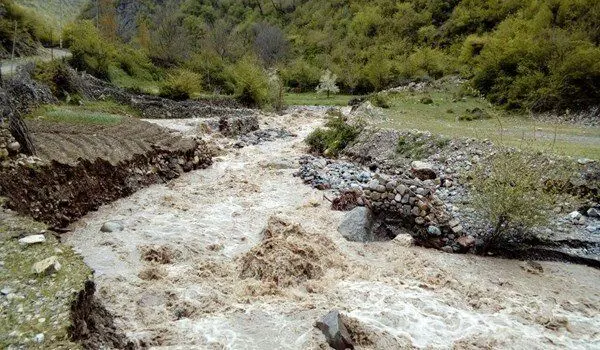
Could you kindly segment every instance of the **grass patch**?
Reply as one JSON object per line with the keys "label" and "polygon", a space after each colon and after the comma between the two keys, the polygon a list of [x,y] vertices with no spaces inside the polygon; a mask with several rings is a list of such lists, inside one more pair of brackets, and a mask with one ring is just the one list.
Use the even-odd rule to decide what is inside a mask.
{"label": "grass patch", "polygon": [[407,133],[400,136],[397,143],[396,152],[406,158],[417,159],[424,159],[435,153],[439,149],[443,148],[449,144],[450,140],[444,137],[434,135],[430,136],[425,134],[417,133]]}
{"label": "grass patch", "polygon": [[[68,329],[70,322],[70,305],[76,293],[82,289],[85,281],[91,276],[91,271],[84,263],[81,257],[75,254],[71,248],[61,245],[52,235],[46,235],[47,242],[29,246],[20,246],[17,235],[22,232],[38,232],[44,226],[27,219],[20,219],[17,225],[14,220],[9,224],[0,226],[0,261],[4,261],[4,267],[0,268],[0,288],[11,290],[11,297],[1,296],[3,306],[0,310],[0,347],[64,349],[81,348],[69,340]],[[31,271],[33,263],[55,255],[63,267],[55,275],[45,276],[34,276]],[[44,342],[40,344],[34,343],[33,338],[40,333],[44,333]]]}
{"label": "grass patch", "polygon": [[[537,151],[547,151],[566,156],[581,157],[600,159],[600,128],[538,122],[523,114],[512,114],[493,106],[483,98],[471,96],[457,97],[460,87],[451,88],[442,88],[437,91],[415,92],[403,92],[389,95],[390,108],[385,111],[387,118],[382,122],[382,126],[394,128],[401,130],[414,129],[445,135],[449,137],[469,137],[479,139],[490,139],[498,145],[513,146],[518,147],[525,144]],[[469,118],[470,120],[461,120],[461,116],[468,114],[472,115],[473,110],[482,112],[487,118]],[[421,101],[426,97],[431,97],[433,103],[424,105]]]}
{"label": "grass patch", "polygon": [[284,97],[284,101],[286,105],[303,105],[326,106],[347,106],[349,101],[354,96],[348,95],[331,95],[328,99],[326,95],[314,93],[286,93]]}
{"label": "grass patch", "polygon": [[123,74],[116,74],[111,76],[111,81],[114,85],[125,89],[131,91],[152,95],[159,95],[161,88],[163,84],[160,81],[144,79],[128,75],[123,72]]}
{"label": "grass patch", "polygon": [[135,117],[139,117],[139,112],[128,106],[121,105],[111,101],[85,101],[83,105],[79,106],[65,105],[50,105],[42,106],[36,110],[28,117],[51,122],[57,122],[71,124],[110,125],[116,125],[121,123],[123,119],[128,116]]}

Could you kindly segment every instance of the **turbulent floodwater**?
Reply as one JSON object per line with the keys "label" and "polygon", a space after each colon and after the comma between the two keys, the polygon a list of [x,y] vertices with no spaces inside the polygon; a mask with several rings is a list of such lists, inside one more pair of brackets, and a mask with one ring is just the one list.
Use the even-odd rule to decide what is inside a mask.
{"label": "turbulent floodwater", "polygon": [[[299,136],[228,152],[219,158],[211,168],[187,174],[165,185],[156,185],[104,207],[81,220],[66,240],[76,248],[95,271],[100,298],[116,317],[116,323],[132,340],[159,349],[327,349],[325,339],[314,326],[314,322],[333,309],[338,309],[350,319],[350,329],[361,338],[358,348],[386,349],[397,348],[473,349],[488,348],[529,349],[600,349],[600,272],[589,267],[555,263],[543,263],[544,273],[532,273],[524,262],[448,254],[414,247],[406,247],[393,241],[364,244],[346,242],[335,230],[344,213],[331,211],[321,192],[313,190],[292,175],[297,166],[297,158],[304,152],[303,137],[322,122],[322,112],[296,112],[292,114],[263,118],[269,127],[284,126]],[[344,266],[329,269],[324,277],[287,288],[240,277],[239,258],[260,242],[262,230],[272,215],[299,223],[305,231],[331,238],[340,253],[333,257]],[[164,265],[151,264],[140,258],[147,246],[168,248],[173,254],[172,262]],[[193,121],[160,121],[163,126],[191,135],[196,128]],[[108,220],[120,220],[126,229],[113,233],[100,233],[99,228]]]}

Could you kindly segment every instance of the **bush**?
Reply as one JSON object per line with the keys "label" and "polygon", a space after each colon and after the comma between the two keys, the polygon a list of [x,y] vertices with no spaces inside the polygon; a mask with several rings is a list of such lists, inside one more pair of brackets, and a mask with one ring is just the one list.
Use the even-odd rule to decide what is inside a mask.
{"label": "bush", "polygon": [[255,58],[244,58],[231,68],[231,77],[233,82],[235,95],[237,100],[244,105],[251,107],[264,107],[269,103],[270,95],[270,85],[268,76],[264,69],[259,65]]}
{"label": "bush", "polygon": [[60,99],[67,98],[72,93],[77,90],[69,84],[71,84],[67,65],[59,61],[53,61],[51,62],[37,62],[33,74],[34,79],[41,82],[50,88],[54,96]]}
{"label": "bush", "polygon": [[350,125],[344,117],[340,115],[335,115],[330,118],[326,124],[326,128],[319,128],[309,134],[305,141],[310,147],[310,151],[319,154],[336,157],[343,150],[355,140],[362,130],[364,126],[360,122],[354,125]]}
{"label": "bush", "polygon": [[546,211],[551,204],[554,196],[544,188],[542,180],[553,170],[548,164],[539,160],[537,155],[520,152],[502,152],[492,157],[489,165],[481,165],[471,174],[473,190],[473,205],[488,223],[491,227],[483,238],[485,242],[481,253],[487,253],[490,249],[499,248],[513,248],[527,238],[528,231],[535,226],[545,224],[548,218]]}
{"label": "bush", "polygon": [[377,94],[372,94],[369,98],[369,100],[374,106],[387,109],[388,108],[390,108],[390,106],[387,95],[382,93],[375,93]]}
{"label": "bush", "polygon": [[319,80],[321,72],[318,68],[311,65],[303,59],[297,59],[282,70],[282,77],[286,86],[290,87],[295,92],[299,93],[304,92],[313,91],[319,83]]}
{"label": "bush", "polygon": [[100,33],[91,21],[78,21],[67,26],[64,31],[65,44],[68,46],[73,56],[70,63],[77,69],[86,71],[91,74],[100,78],[113,81],[115,77],[119,80],[123,79],[121,71],[130,77],[134,77],[137,80],[144,80],[148,81],[158,79],[160,72],[152,63],[142,50],[137,50],[127,45],[115,43],[109,41],[102,37]]}
{"label": "bush", "polygon": [[109,66],[115,62],[116,49],[113,45],[108,43],[101,37],[99,32],[91,21],[78,21],[67,26],[64,31],[65,44],[68,46],[72,54],[71,64],[77,69],[86,71],[91,74],[104,79],[108,79]]}
{"label": "bush", "polygon": [[201,91],[202,78],[200,74],[183,69],[178,69],[168,74],[168,75],[160,91],[160,96],[163,97],[175,100],[184,100],[188,99]]}
{"label": "bush", "polygon": [[226,63],[222,57],[209,51],[204,51],[194,55],[188,60],[184,66],[185,68],[202,75],[203,79],[202,86],[204,91],[217,94],[228,93],[232,93],[234,92],[232,88],[228,83],[228,77],[226,67]]}
{"label": "bush", "polygon": [[[546,4],[540,4],[537,9],[533,4],[529,10],[536,9],[529,14],[525,12],[519,16],[504,21],[486,38],[479,41],[482,47],[479,56],[473,52],[473,40],[467,41],[463,50],[467,58],[470,52],[474,57],[468,63],[475,66],[472,82],[477,89],[493,102],[504,106],[509,109],[529,109],[537,111],[572,108],[580,108],[597,104],[600,99],[600,48],[579,31],[566,24],[561,28],[556,24],[557,19],[553,19],[553,10]],[[570,10],[562,4],[558,8],[559,12]]]}

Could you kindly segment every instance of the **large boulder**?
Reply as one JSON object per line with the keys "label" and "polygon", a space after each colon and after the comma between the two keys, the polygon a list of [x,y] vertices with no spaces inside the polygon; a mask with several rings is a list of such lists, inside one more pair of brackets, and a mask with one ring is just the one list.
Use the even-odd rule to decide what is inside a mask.
{"label": "large boulder", "polygon": [[374,240],[372,229],[374,224],[374,221],[372,211],[366,207],[357,207],[346,214],[339,226],[338,230],[347,240],[357,242],[369,242]]}

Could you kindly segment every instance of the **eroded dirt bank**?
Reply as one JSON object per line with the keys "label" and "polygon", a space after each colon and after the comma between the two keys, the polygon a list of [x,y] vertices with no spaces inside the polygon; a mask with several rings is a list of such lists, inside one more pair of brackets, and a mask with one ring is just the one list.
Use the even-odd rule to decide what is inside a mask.
{"label": "eroded dirt bank", "polygon": [[[403,245],[396,241],[364,244],[345,241],[336,229],[344,213],[331,211],[321,192],[304,185],[293,174],[304,151],[303,137],[322,122],[322,113],[303,112],[298,114],[265,118],[268,127],[285,127],[298,136],[232,151],[221,157],[207,170],[189,173],[169,183],[151,186],[85,216],[64,240],[78,250],[95,273],[99,299],[115,317],[115,324],[136,346],[169,349],[255,349],[276,348],[299,349],[327,349],[328,345],[314,323],[332,309],[338,309],[350,319],[349,326],[359,349],[414,348],[485,348],[542,349],[557,348],[584,349],[600,347],[600,294],[597,284],[600,279],[600,271],[584,266],[550,262],[541,263],[543,272],[525,262],[449,254]],[[271,217],[286,223],[278,239],[264,241],[262,232]],[[106,221],[120,221],[125,230],[109,233],[99,231]],[[294,283],[283,282],[277,271],[296,271],[299,277]],[[174,128],[187,132],[182,122],[173,122]],[[312,252],[322,252],[323,259],[314,259]],[[326,250],[312,242],[325,242]],[[253,271],[248,272],[249,261],[253,262]],[[269,249],[283,254],[273,256]]]}

